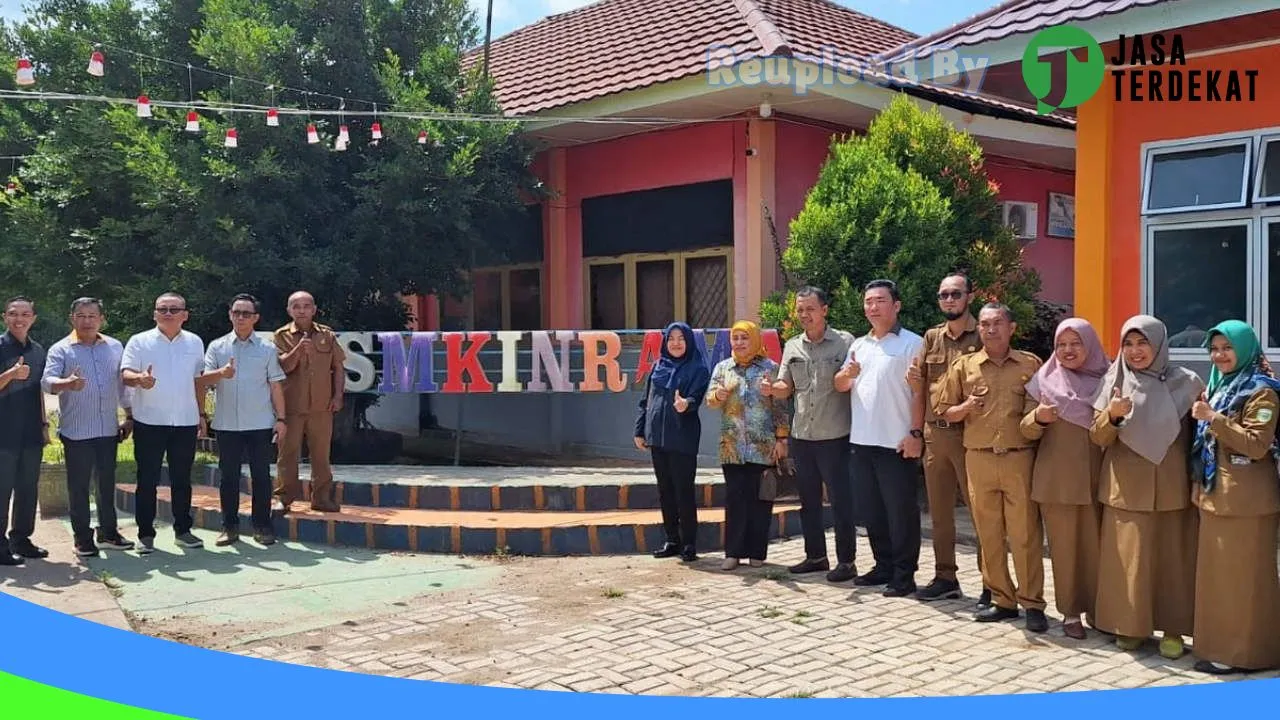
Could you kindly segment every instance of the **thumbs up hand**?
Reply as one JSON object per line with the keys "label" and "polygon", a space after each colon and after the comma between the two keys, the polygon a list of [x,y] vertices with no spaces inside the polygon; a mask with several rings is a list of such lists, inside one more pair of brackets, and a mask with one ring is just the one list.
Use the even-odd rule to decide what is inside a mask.
{"label": "thumbs up hand", "polygon": [[81,374],[80,367],[75,367],[66,379],[66,389],[73,391],[81,391],[86,387],[87,381]]}
{"label": "thumbs up hand", "polygon": [[30,376],[30,367],[25,362],[25,356],[19,356],[15,364],[6,371],[10,380],[27,380]]}
{"label": "thumbs up hand", "polygon": [[689,401],[681,395],[679,390],[677,389],[674,396],[673,406],[678,412],[682,413],[686,412],[689,406]]}
{"label": "thumbs up hand", "polygon": [[837,374],[851,380],[856,379],[860,373],[860,364],[854,359],[849,359]]}
{"label": "thumbs up hand", "polygon": [[1047,425],[1055,422],[1058,418],[1058,410],[1056,406],[1041,402],[1035,411],[1035,418],[1036,422],[1042,425]]}
{"label": "thumbs up hand", "polygon": [[221,378],[230,379],[234,378],[236,373],[235,368],[235,358],[231,357],[225,366],[220,369]]}
{"label": "thumbs up hand", "polygon": [[1211,421],[1217,412],[1207,402],[1206,394],[1202,391],[1197,400],[1192,406],[1191,411],[1193,418],[1199,421]]}
{"label": "thumbs up hand", "polygon": [[919,391],[923,384],[923,374],[919,357],[913,359],[906,375],[906,383],[914,390]]}
{"label": "thumbs up hand", "polygon": [[1111,399],[1108,405],[1108,412],[1111,419],[1116,420],[1126,417],[1133,411],[1133,404],[1130,398],[1123,396],[1119,387],[1113,389]]}
{"label": "thumbs up hand", "polygon": [[148,365],[145,371],[138,379],[137,383],[139,388],[148,390],[154,388],[156,384],[156,379],[153,373],[153,365]]}

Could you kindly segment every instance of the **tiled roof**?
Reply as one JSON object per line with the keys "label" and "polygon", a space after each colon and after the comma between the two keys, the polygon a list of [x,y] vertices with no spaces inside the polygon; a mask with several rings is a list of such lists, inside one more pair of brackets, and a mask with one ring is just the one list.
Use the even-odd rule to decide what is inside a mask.
{"label": "tiled roof", "polygon": [[[1036,32],[1047,27],[1090,20],[1103,16],[1120,13],[1138,7],[1154,5],[1179,0],[1009,0],[958,24],[927,36],[915,38],[884,56],[892,58],[900,58],[909,54],[921,57],[938,50],[982,44],[1014,35]],[[1218,2],[1222,0],[1200,0],[1206,2]]]}
{"label": "tiled roof", "polygon": [[[864,57],[892,50],[915,37],[912,33],[825,0],[602,0],[582,8],[555,15],[492,41],[490,51],[490,73],[495,79],[497,95],[507,114],[530,114],[699,74],[707,69],[709,51],[719,45],[733,49],[735,59],[774,54],[820,55],[825,47],[843,54]],[[480,49],[468,54],[467,65],[480,60]]]}

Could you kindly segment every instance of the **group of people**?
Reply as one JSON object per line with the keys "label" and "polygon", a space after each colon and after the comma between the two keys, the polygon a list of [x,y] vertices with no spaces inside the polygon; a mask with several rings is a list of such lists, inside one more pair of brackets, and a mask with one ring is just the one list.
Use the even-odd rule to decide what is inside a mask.
{"label": "group of people", "polygon": [[[329,460],[334,414],[342,408],[345,381],[344,352],[331,329],[315,321],[316,305],[312,295],[300,290],[287,299],[291,322],[275,332],[270,343],[255,332],[261,309],[256,297],[236,294],[227,307],[231,331],[207,344],[183,327],[190,315],[185,299],[176,293],[161,294],[154,302],[155,327],[121,342],[101,332],[106,318],[103,301],[85,296],[72,302],[69,315],[71,332],[46,350],[29,335],[38,315],[32,299],[14,297],[4,304],[5,331],[0,341],[0,509],[0,567],[48,557],[48,551],[33,543],[42,448],[51,441],[44,395],[56,395],[59,406],[57,433],[64,450],[69,513],[77,556],[94,557],[102,550],[154,552],[157,494],[166,466],[176,543],[192,550],[204,545],[192,532],[192,472],[199,439],[212,430],[217,439],[222,527],[215,544],[226,547],[240,541],[240,478],[246,460],[250,473],[252,533],[256,543],[273,545],[272,514],[285,514],[303,495],[298,473],[304,440],[309,452],[313,511],[337,512]],[[118,445],[132,436],[137,477],[136,500],[137,544],[120,534],[114,503]],[[95,495],[98,525],[95,534],[90,515],[90,493]],[[206,411],[209,389],[215,393],[212,418]],[[274,459],[278,463],[274,489],[269,467]]]}
{"label": "group of people", "polygon": [[[1222,674],[1280,667],[1280,572],[1277,567],[1280,491],[1276,425],[1280,390],[1255,332],[1247,323],[1229,319],[1210,330],[1205,341],[1212,365],[1207,384],[1193,371],[1170,363],[1167,328],[1154,316],[1136,315],[1121,328],[1119,357],[1109,359],[1092,324],[1078,317],[1060,322],[1048,361],[1010,346],[1017,327],[1009,307],[989,302],[974,318],[972,282],[960,273],[942,279],[937,297],[944,321],[919,336],[899,324],[900,297],[895,283],[880,279],[866,285],[863,301],[870,332],[856,338],[827,324],[828,300],[822,290],[806,286],[796,294],[795,310],[802,333],[787,341],[778,365],[766,356],[757,325],[743,321],[732,326],[732,355],[709,370],[686,324],[674,323],[665,330],[661,357],[647,381],[635,427],[635,446],[652,454],[667,540],[654,556],[697,560],[697,514],[694,489],[702,404],[721,410],[719,456],[726,482],[724,571],[765,561],[773,503],[761,487],[786,457],[794,461],[806,558],[788,569],[795,574],[826,572],[827,581],[884,587],[883,595],[931,601],[961,598],[955,550],[957,493],[967,502],[978,538],[978,566],[984,583],[974,618],[981,622],[1010,621],[1026,613],[1026,630],[1046,633],[1043,549],[1047,538],[1063,634],[1077,640],[1087,638],[1086,623],[1131,652],[1159,632],[1159,652],[1172,660],[1182,656],[1189,636],[1199,672]],[[916,481],[923,461],[936,567],[931,583],[921,588],[914,582],[922,543]],[[857,525],[867,528],[873,566],[861,575],[855,567]],[[836,565],[831,567],[825,542],[824,487],[834,526]]]}

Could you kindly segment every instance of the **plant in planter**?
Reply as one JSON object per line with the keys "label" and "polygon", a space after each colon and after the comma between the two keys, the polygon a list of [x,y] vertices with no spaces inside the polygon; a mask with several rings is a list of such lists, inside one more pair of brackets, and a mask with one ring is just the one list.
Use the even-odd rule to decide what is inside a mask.
{"label": "plant in planter", "polygon": [[68,513],[69,501],[64,449],[56,434],[58,415],[57,411],[51,411],[49,417],[51,442],[43,450],[38,487],[38,502],[41,518],[61,517]]}

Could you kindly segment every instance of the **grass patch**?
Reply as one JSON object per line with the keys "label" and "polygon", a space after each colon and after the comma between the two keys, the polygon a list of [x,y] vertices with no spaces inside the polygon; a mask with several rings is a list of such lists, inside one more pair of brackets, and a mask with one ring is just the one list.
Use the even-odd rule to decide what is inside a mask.
{"label": "grass patch", "polygon": [[758,615],[763,618],[768,619],[779,617],[783,614],[781,610],[771,606],[766,606],[758,611]]}
{"label": "grass patch", "polygon": [[761,575],[766,579],[777,582],[780,582],[788,578],[790,574],[785,568],[770,568]]}
{"label": "grass patch", "polygon": [[100,580],[114,598],[120,598],[124,593],[124,584],[114,577],[110,572],[103,571],[98,574]]}
{"label": "grass patch", "polygon": [[[65,463],[65,453],[64,448],[58,436],[59,412],[56,404],[49,408],[48,414],[50,443],[43,448],[42,460],[43,464],[60,465]],[[133,436],[118,445],[117,454],[118,480],[136,478],[136,465]],[[217,457],[212,453],[197,450],[195,461],[195,467],[217,463]],[[124,415],[122,410],[118,417],[123,421]]]}
{"label": "grass patch", "polygon": [[794,614],[790,621],[795,624],[801,625],[805,625],[808,619],[813,617],[812,613],[804,610],[797,610]]}
{"label": "grass patch", "polygon": [[797,699],[814,698],[815,696],[813,692],[809,691],[798,691],[782,696],[783,698],[792,699]]}
{"label": "grass patch", "polygon": [[615,588],[607,588],[602,591],[602,597],[609,599],[616,599],[625,597],[625,592]]}

